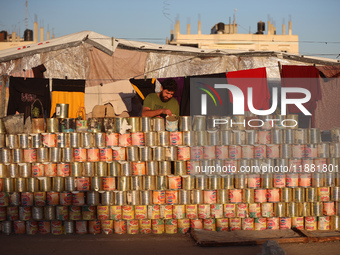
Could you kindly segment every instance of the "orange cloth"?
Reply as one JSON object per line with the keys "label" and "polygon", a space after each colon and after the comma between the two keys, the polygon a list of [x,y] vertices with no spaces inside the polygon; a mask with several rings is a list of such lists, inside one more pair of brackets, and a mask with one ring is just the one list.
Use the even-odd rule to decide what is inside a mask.
{"label": "orange cloth", "polygon": [[56,106],[56,104],[69,104],[69,112],[68,117],[71,118],[77,118],[79,109],[83,109],[80,107],[85,107],[84,101],[85,93],[81,92],[74,92],[56,91],[52,91],[51,96],[51,116],[50,114],[51,118],[55,112]]}

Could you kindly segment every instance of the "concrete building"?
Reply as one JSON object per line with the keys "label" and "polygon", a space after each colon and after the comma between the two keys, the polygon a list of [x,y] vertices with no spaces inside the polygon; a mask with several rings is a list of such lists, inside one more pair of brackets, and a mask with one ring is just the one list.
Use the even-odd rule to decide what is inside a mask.
{"label": "concrete building", "polygon": [[247,51],[277,51],[298,54],[299,50],[298,35],[292,35],[292,22],[289,20],[288,29],[288,34],[286,34],[286,28],[284,23],[282,27],[283,34],[276,34],[276,28],[269,20],[267,23],[267,32],[265,35],[265,23],[261,21],[257,23],[258,29],[255,34],[237,34],[237,25],[234,18],[233,23],[225,24],[221,22],[214,25],[211,30],[211,34],[202,34],[201,29],[201,21],[198,22],[198,34],[192,34],[190,24],[187,25],[187,33],[183,35],[180,31],[180,24],[178,20],[175,26],[175,31],[171,30],[171,35],[170,40],[167,40],[167,44],[182,46],[189,46],[204,49],[227,49]]}
{"label": "concrete building", "polygon": [[[1,31],[0,34],[0,50],[8,49],[11,48],[18,47],[18,48],[26,46],[33,43],[42,42],[46,39],[44,35],[44,28],[42,27],[41,26],[39,30],[38,23],[34,21],[34,31],[30,30],[31,29],[26,29],[23,37],[18,36],[16,32],[11,32],[13,33],[9,34],[5,31]],[[50,39],[49,30],[47,33],[47,40],[49,40]],[[52,38],[53,40],[54,36],[53,34]]]}

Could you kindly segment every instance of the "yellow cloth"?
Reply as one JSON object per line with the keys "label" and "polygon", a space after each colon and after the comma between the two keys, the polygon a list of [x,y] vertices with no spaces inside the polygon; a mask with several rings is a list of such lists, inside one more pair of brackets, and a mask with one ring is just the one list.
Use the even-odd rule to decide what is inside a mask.
{"label": "yellow cloth", "polygon": [[85,93],[81,92],[74,92],[56,91],[52,91],[51,96],[51,118],[55,112],[56,106],[56,104],[69,104],[69,110],[68,117],[71,118],[77,118],[78,116],[78,111],[79,111],[81,107],[85,107],[84,101],[85,95]]}

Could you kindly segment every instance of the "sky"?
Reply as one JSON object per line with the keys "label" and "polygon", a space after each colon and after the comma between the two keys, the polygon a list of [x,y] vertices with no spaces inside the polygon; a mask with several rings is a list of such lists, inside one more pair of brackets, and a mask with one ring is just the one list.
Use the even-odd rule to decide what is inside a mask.
{"label": "sky", "polygon": [[[186,33],[186,24],[191,23],[191,34],[197,33],[198,19],[202,24],[202,33],[209,34],[211,27],[220,22],[229,23],[229,18],[235,15],[238,26],[238,33],[255,33],[257,29],[257,22],[270,20],[276,26],[277,34],[282,34],[282,24],[286,24],[288,34],[288,20],[292,21],[292,33],[299,36],[299,54],[332,58],[340,60],[340,0],[233,0],[101,0],[28,0],[28,28],[33,30],[33,21],[38,20],[39,27],[44,26],[45,36],[48,29],[57,37],[86,30],[90,30],[106,36],[162,44],[170,37],[170,32],[174,27],[175,22],[179,19],[181,33]],[[25,28],[25,0],[0,0],[0,31],[18,32],[22,38]]]}

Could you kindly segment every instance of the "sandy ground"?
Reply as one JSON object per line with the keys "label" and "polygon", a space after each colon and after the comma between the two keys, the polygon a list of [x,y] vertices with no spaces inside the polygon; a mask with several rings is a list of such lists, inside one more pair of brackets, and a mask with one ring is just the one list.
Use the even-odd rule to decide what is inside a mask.
{"label": "sandy ground", "polygon": [[[236,255],[260,254],[262,245],[248,246],[224,247],[198,247],[189,235],[174,234],[174,235],[165,234],[161,235],[126,235],[102,235],[65,235],[61,236],[45,235],[37,235],[33,236],[21,235],[0,235],[0,254],[19,254],[32,255],[61,254],[65,255],[72,254],[97,254],[101,255],[108,254],[117,254],[121,255],[126,254],[184,254],[189,255],[212,254],[238,254]],[[329,254],[340,255],[340,241],[336,242],[300,244],[281,244],[280,246],[285,250],[288,255],[296,255]]]}

